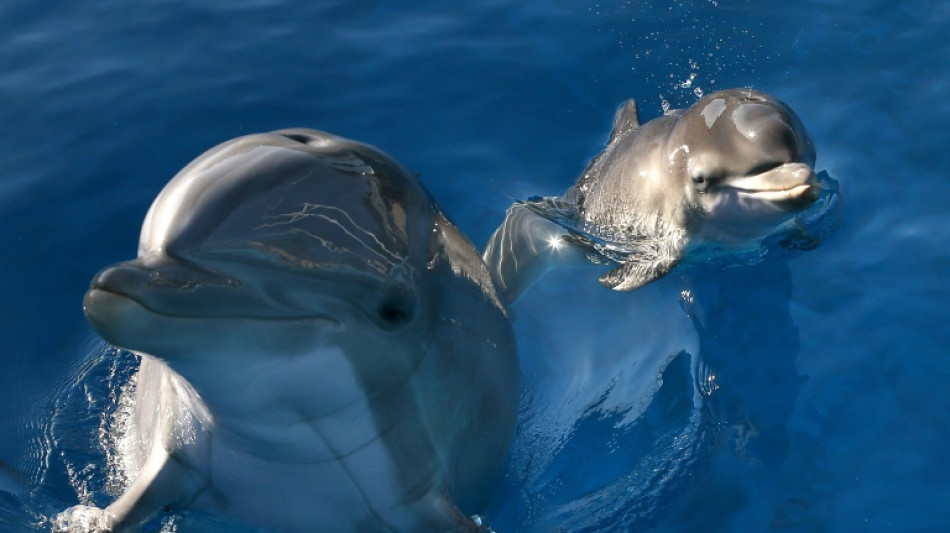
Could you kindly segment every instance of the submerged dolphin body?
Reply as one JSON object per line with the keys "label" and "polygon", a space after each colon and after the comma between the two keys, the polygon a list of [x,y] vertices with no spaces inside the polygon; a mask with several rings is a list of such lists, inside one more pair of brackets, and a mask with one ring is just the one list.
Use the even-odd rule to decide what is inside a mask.
{"label": "submerged dolphin body", "polygon": [[517,407],[518,367],[511,329],[488,272],[471,243],[449,222],[422,186],[398,164],[375,148],[313,130],[295,129],[238,138],[211,149],[182,170],[157,197],[144,221],[137,259],[106,268],[96,276],[83,304],[89,321],[107,341],[142,355],[128,435],[141,468],[124,493],[103,511],[81,505],[58,515],[53,524],[65,530],[82,521],[104,530],[134,530],[163,509],[193,509],[232,517],[254,526],[282,532],[345,531],[470,531],[478,527],[467,516],[480,510],[508,451]]}
{"label": "submerged dolphin body", "polygon": [[634,290],[670,272],[689,251],[709,242],[727,248],[741,248],[754,244],[815,202],[821,189],[813,170],[816,154],[810,139],[796,114],[785,104],[760,91],[745,89],[721,91],[704,97],[686,110],[674,111],[640,126],[635,101],[631,99],[618,110],[609,144],[590,163],[575,184],[560,198],[534,198],[510,208],[504,224],[495,231],[483,255],[507,301],[512,302],[545,271],[572,261],[589,264],[589,260],[620,264],[599,278],[602,284],[617,291]]}
{"label": "submerged dolphin body", "polygon": [[19,474],[10,466],[1,461],[0,462],[0,492],[4,492],[12,496],[20,496],[23,492],[23,484]]}

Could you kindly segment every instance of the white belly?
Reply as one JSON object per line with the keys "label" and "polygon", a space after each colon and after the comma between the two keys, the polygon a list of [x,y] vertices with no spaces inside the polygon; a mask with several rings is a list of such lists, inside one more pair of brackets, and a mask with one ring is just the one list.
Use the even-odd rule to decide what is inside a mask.
{"label": "white belly", "polygon": [[279,463],[255,458],[225,446],[212,446],[211,470],[213,489],[200,497],[193,507],[233,516],[249,523],[287,532],[378,530],[388,531],[396,517],[392,515],[397,502],[390,459],[381,443],[377,441],[342,459],[312,464]]}
{"label": "white belly", "polygon": [[[258,406],[250,417],[234,418],[232,411],[221,415],[208,409],[192,388],[162,362],[145,356],[138,377],[134,423],[137,431],[126,432],[141,443],[140,456],[155,438],[163,438],[170,453],[207,477],[207,488],[197,494],[190,508],[228,515],[257,526],[289,532],[376,530],[411,530],[418,517],[405,506],[404,495],[388,449],[357,380],[342,352],[330,352],[273,367],[271,375],[260,372],[247,379],[253,383],[246,391],[234,390],[234,403],[240,406],[245,396],[286,400],[274,402],[271,415]],[[334,376],[332,392],[337,402],[320,401],[327,389],[318,390],[298,376],[314,376],[314,365],[319,365],[319,373]],[[306,397],[321,406],[334,405],[332,409],[313,414],[313,404],[292,404],[298,388],[311,393]],[[275,387],[262,395],[261,387]],[[181,435],[198,435],[189,440]],[[436,490],[431,497],[442,497]]]}

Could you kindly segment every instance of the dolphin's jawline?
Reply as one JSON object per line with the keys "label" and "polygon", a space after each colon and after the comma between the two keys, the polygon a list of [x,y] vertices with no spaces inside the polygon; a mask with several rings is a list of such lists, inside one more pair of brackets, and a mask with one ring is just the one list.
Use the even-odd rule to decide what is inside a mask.
{"label": "dolphin's jawline", "polygon": [[285,316],[279,317],[245,314],[187,315],[172,314],[160,311],[148,305],[137,298],[128,294],[102,287],[93,286],[87,292],[87,296],[97,291],[117,297],[133,303],[150,314],[164,318],[179,320],[248,320],[269,322],[292,321],[308,321],[321,320],[329,322],[335,325],[341,325],[340,321],[331,316],[322,314],[302,314],[298,316]]}

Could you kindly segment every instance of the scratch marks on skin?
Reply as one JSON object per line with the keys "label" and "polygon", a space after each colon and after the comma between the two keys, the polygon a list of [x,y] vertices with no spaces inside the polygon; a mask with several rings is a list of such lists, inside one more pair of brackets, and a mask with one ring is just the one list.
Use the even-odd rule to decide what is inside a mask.
{"label": "scratch marks on skin", "polygon": [[359,256],[354,247],[332,242],[324,237],[316,235],[301,227],[303,221],[319,219],[339,228],[344,234],[378,259],[379,263],[378,270],[382,273],[388,272],[393,268],[405,262],[405,256],[388,248],[371,229],[364,228],[345,210],[335,206],[305,202],[301,204],[297,211],[272,215],[266,215],[263,219],[273,221],[256,226],[254,230],[285,230],[274,234],[297,234],[304,235],[320,243],[322,247],[335,253],[352,253]]}
{"label": "scratch marks on skin", "polygon": [[231,288],[240,287],[243,283],[232,278],[223,276],[213,277],[209,275],[198,279],[189,279],[181,280],[174,277],[175,271],[169,272],[161,270],[156,270],[148,274],[148,282],[151,286],[171,289],[182,292],[194,291],[206,287],[224,287]]}
{"label": "scratch marks on skin", "polygon": [[332,457],[325,459],[305,461],[294,461],[293,464],[304,465],[308,465],[323,464],[335,462],[343,463],[345,459],[355,455],[365,449],[378,442],[383,441],[385,437],[397,427],[398,423],[393,422],[383,428],[375,435],[366,441],[355,446],[348,451],[344,452],[340,451],[335,445],[328,441],[325,433],[320,427],[318,423],[319,417],[306,417],[298,421],[307,424],[319,437],[325,443],[326,447],[331,451]]}
{"label": "scratch marks on skin", "polygon": [[[392,524],[388,523],[376,510],[373,506],[370,497],[363,488],[357,481],[358,476],[354,474],[344,460],[345,454],[341,454],[327,437],[314,422],[311,426],[317,434],[324,442],[328,449],[338,458],[337,461],[340,467],[344,472],[360,495],[369,513],[387,530],[393,533],[397,531]],[[382,437],[382,433],[377,437]]]}
{"label": "scratch marks on skin", "polygon": [[[342,450],[332,432],[326,432],[320,423],[326,420],[326,415],[312,416],[303,416],[293,423],[303,423],[310,427],[331,453],[333,458],[316,463],[335,461],[350,480],[365,505],[368,512],[386,531],[397,532],[400,528],[385,519],[383,514],[377,508],[380,504],[384,506],[388,505],[385,500],[380,501],[373,497],[373,490],[366,490],[359,480],[365,479],[365,473],[355,472],[347,460],[363,452],[364,458],[354,458],[358,462],[366,462],[366,454],[389,463],[389,469],[395,467],[390,434],[396,431],[404,423],[403,418],[407,413],[403,410],[396,411],[396,416],[380,417],[373,404],[387,404],[386,399],[402,394],[412,396],[411,379],[432,352],[424,349],[423,356],[416,360],[403,379],[392,388],[367,397],[366,402],[359,414],[350,414],[362,421],[356,424],[371,430],[372,437],[354,446],[347,446],[347,451]],[[402,503],[413,502],[428,494],[437,477],[434,465],[430,464],[430,468],[418,478],[416,483],[404,488]],[[381,471],[378,476],[387,476],[387,472]]]}
{"label": "scratch marks on skin", "polygon": [[[393,386],[366,394],[365,398],[347,403],[337,408],[315,414],[300,413],[300,417],[288,423],[290,425],[303,423],[311,426],[317,433],[321,433],[317,422],[340,414],[347,410],[356,409],[350,416],[356,417],[358,415],[371,413],[375,404],[385,403],[386,399],[394,397],[401,393],[410,394],[411,381],[425,362],[429,359],[432,350],[426,349],[422,351],[422,356],[416,359],[406,373],[405,377]],[[332,447],[328,446],[334,453],[334,459],[339,460],[365,447],[382,437],[396,426],[399,421],[393,421],[388,427],[362,444],[358,444],[353,450],[344,454],[340,454]],[[323,460],[316,461],[300,461],[307,464],[326,462]]]}

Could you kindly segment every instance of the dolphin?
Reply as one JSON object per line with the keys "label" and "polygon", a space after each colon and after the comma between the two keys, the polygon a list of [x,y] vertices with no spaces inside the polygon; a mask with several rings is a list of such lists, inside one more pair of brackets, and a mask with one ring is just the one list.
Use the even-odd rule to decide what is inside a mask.
{"label": "dolphin", "polygon": [[137,458],[138,476],[130,476],[125,492],[104,509],[77,505],[54,517],[54,530],[71,530],[77,523],[101,531],[134,531],[163,510],[199,510],[277,532],[387,532],[478,531],[473,515],[484,506],[506,456],[516,416],[519,372],[514,338],[502,302],[476,249],[448,219],[421,184],[389,156],[370,146],[311,129],[294,129],[239,137],[209,150],[180,171],[160,193],[145,216],[136,259],[108,267],[95,276],[83,302],[90,324],[108,342],[141,355],[127,437],[136,445],[124,452]]}
{"label": "dolphin", "polygon": [[686,110],[675,110],[641,125],[633,98],[619,107],[606,149],[593,158],[574,185],[561,197],[534,198],[513,205],[485,248],[484,258],[507,302],[515,302],[525,289],[553,267],[576,264],[607,263],[614,267],[599,278],[602,285],[621,292],[636,289],[671,272],[689,253],[705,245],[713,245],[722,251],[749,248],[816,202],[822,189],[813,169],[816,157],[815,148],[799,118],[788,105],[756,89],[736,89],[717,92],[702,98]]}

